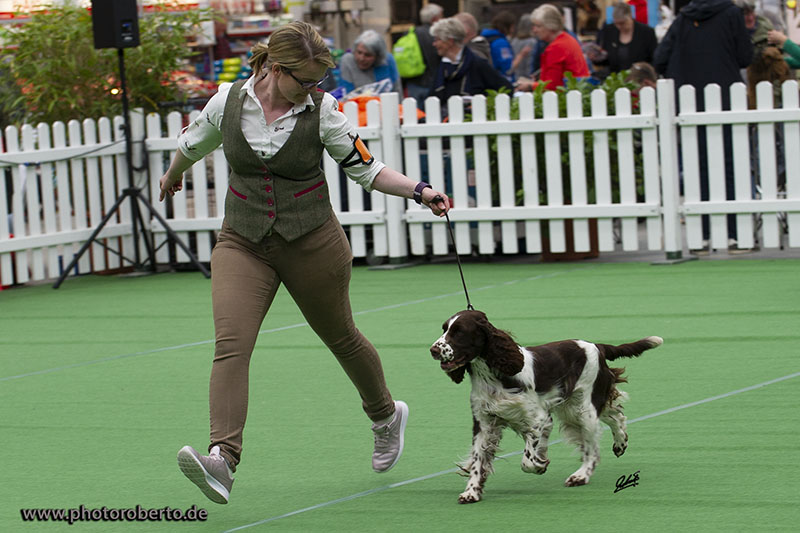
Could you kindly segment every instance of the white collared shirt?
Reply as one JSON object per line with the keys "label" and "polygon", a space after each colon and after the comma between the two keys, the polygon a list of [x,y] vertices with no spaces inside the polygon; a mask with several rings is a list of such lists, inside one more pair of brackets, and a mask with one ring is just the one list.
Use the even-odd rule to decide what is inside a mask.
{"label": "white collared shirt", "polygon": [[[254,91],[255,78],[251,77],[241,88],[248,93],[242,105],[241,126],[244,135],[254,152],[266,161],[273,157],[289,138],[297,122],[297,115],[309,106],[313,108],[314,104],[310,94],[304,103],[295,105],[271,124],[267,124],[261,104]],[[223,83],[216,94],[211,98],[197,118],[182,131],[178,141],[178,149],[191,161],[198,161],[222,144],[221,124],[225,105],[232,83]],[[320,140],[335,161],[340,164],[354,149],[353,140],[356,134],[355,128],[339,110],[338,103],[334,97],[325,92],[321,103],[320,116]],[[370,192],[376,175],[386,166],[375,159],[370,165],[360,164],[344,168],[346,175]]]}

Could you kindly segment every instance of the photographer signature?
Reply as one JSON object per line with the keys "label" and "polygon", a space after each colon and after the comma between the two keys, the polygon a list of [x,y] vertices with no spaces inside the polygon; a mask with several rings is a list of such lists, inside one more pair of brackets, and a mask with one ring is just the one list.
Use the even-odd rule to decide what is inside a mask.
{"label": "photographer signature", "polygon": [[627,476],[623,475],[618,478],[616,482],[616,488],[614,493],[616,493],[627,488],[637,486],[639,481],[639,470]]}

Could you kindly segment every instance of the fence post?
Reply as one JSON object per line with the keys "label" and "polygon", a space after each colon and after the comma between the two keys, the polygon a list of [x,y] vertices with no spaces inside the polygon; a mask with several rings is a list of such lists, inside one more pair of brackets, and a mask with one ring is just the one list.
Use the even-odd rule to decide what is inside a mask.
{"label": "fence post", "polygon": [[680,232],[679,193],[679,177],[677,143],[675,97],[674,80],[668,79],[661,79],[657,83],[659,145],[661,169],[662,199],[662,213],[664,225],[664,246],[667,260],[682,260],[682,242]]}
{"label": "fence post", "polygon": [[[388,167],[398,170],[402,170],[402,146],[399,125],[399,99],[397,93],[384,93],[380,95],[381,105],[381,130],[383,149],[383,161]],[[404,218],[406,199],[394,196],[387,196],[386,203],[386,223],[387,229],[389,261],[393,263],[406,262],[408,254],[408,243],[406,233],[406,224]]]}

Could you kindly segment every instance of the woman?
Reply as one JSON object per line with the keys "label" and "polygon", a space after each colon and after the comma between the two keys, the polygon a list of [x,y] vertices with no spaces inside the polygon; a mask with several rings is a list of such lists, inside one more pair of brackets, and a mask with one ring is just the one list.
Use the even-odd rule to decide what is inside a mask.
{"label": "woman", "polygon": [[430,95],[439,97],[445,109],[447,100],[453,95],[470,95],[483,94],[489,89],[498,90],[505,87],[510,93],[513,89],[510,82],[485,60],[477,56],[463,44],[466,35],[464,27],[461,22],[454,18],[447,18],[437,22],[432,26],[431,31],[434,46],[441,60]]}
{"label": "woman", "polygon": [[320,163],[323,147],[343,167],[348,176],[366,189],[416,199],[441,217],[450,207],[445,195],[374,160],[330,95],[316,90],[333,61],[320,35],[306,22],[293,22],[274,31],[268,45],[255,45],[250,61],[253,77],[230,84],[222,84],[198,118],[179,137],[179,149],[161,182],[160,201],[182,189],[182,172],[222,143],[231,170],[223,225],[211,257],[213,310],[216,340],[210,383],[211,442],[208,456],[202,456],[188,445],[178,452],[180,469],[214,502],[227,503],[241,451],[248,397],[248,366],[259,329],[280,285],[284,284],[307,321],[335,356],[357,389],[376,438],[372,469],[381,473],[393,467],[401,455],[408,408],[402,401],[392,401],[376,350],[358,330],[353,321],[348,292],[352,257],[346,237],[333,213]]}
{"label": "woman", "polygon": [[373,30],[367,30],[358,36],[354,43],[353,52],[349,52],[343,55],[340,64],[340,72],[343,87],[349,92],[369,84],[386,79],[391,80],[391,92],[402,93],[401,81],[394,58],[387,50],[386,44],[379,34]]}
{"label": "woman", "polygon": [[597,66],[603,67],[603,78],[612,73],[630,69],[633,64],[637,62],[652,63],[654,53],[658,43],[653,28],[634,20],[632,15],[631,8],[627,3],[620,2],[613,7],[612,16],[613,23],[604,25],[597,37],[596,41],[599,46],[608,56],[603,60],[590,56],[590,60]]}
{"label": "woman", "polygon": [[564,85],[564,75],[569,72],[576,78],[588,77],[590,74],[580,45],[575,38],[568,34],[564,29],[564,21],[560,11],[554,6],[550,4],[543,4],[534,10],[530,15],[534,34],[540,41],[547,43],[546,47],[541,54],[540,63],[540,73],[538,82],[523,81],[518,86],[518,90],[531,90],[539,84],[545,84],[548,91]]}

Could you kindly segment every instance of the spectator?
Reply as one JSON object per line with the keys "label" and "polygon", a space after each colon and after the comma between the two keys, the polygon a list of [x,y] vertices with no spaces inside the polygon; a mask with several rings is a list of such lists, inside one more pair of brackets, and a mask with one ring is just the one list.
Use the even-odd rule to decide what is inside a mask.
{"label": "spectator", "polygon": [[515,79],[528,78],[532,75],[532,68],[531,53],[538,43],[532,32],[532,23],[529,16],[524,16],[518,21],[516,34],[511,40],[511,45],[514,56],[512,67],[514,73]]}
{"label": "spectator", "polygon": [[[739,70],[748,66],[753,56],[753,44],[750,39],[740,10],[729,0],[692,0],[678,15],[654,54],[654,65],[658,73],[675,80],[676,88],[688,84],[695,87],[698,112],[705,110],[704,91],[706,85],[715,83],[721,86],[723,109],[730,109],[730,87],[733,83],[743,81]],[[698,148],[700,159],[700,178],[701,200],[709,201],[708,159],[705,127],[698,127]],[[734,198],[733,167],[733,154],[731,140],[731,129],[728,125],[723,128],[726,183],[726,196],[729,200]],[[728,222],[729,250],[738,251],[736,241],[736,223],[734,215],[729,215]],[[703,216],[703,238],[707,242],[710,233],[708,216]],[[705,242],[701,252],[708,253],[709,247]]]}
{"label": "spectator", "polygon": [[604,67],[603,72],[600,76],[604,78],[610,73],[618,72],[629,69],[634,62],[643,62],[652,63],[653,55],[658,43],[653,28],[634,20],[632,16],[631,7],[622,1],[613,6],[612,17],[613,23],[604,25],[597,37],[597,43],[606,54],[605,60],[597,59],[590,54],[589,58],[595,65]]}
{"label": "spectator", "polygon": [[635,20],[640,23],[645,25],[649,24],[648,5],[647,0],[628,0],[627,3],[635,8]]}
{"label": "spectator", "polygon": [[771,30],[767,32],[768,43],[778,46],[781,51],[788,56],[784,58],[785,60],[791,68],[796,69],[800,68],[800,46],[789,39],[787,37],[784,33],[776,30]]}
{"label": "spectator", "polygon": [[513,90],[512,84],[485,60],[477,56],[468,48],[464,46],[465,32],[463,24],[454,18],[447,18],[439,21],[432,26],[431,32],[437,52],[442,57],[430,94],[438,97],[444,106],[450,97],[456,95],[470,95],[483,94],[488,89],[498,90],[502,88]]}
{"label": "spectator", "polygon": [[399,74],[393,56],[388,51],[384,40],[375,30],[366,30],[357,37],[354,43],[353,52],[349,52],[343,55],[340,64],[342,86],[349,92],[362,86],[386,79],[390,79],[392,84],[391,91],[401,93],[402,89]]}
{"label": "spectator", "polygon": [[657,87],[658,76],[653,66],[646,62],[637,62],[632,65],[625,80],[636,85],[636,88],[631,91],[632,96],[638,97],[640,90],[645,87],[650,87],[654,89]]}
{"label": "spectator", "polygon": [[514,54],[508,36],[514,33],[517,19],[513,13],[504,10],[497,13],[493,18],[491,22],[491,28],[483,30],[480,34],[489,42],[491,53],[491,63],[493,67],[510,81],[514,82],[514,76],[512,70],[512,66],[514,59]]}
{"label": "spectator", "polygon": [[532,90],[539,83],[547,84],[545,89],[554,90],[564,84],[564,76],[568,72],[577,78],[588,77],[590,73],[580,45],[577,40],[564,30],[564,19],[559,9],[550,4],[543,4],[534,10],[530,16],[533,27],[533,32],[539,41],[547,43],[540,59],[541,68],[538,82],[521,82],[518,86],[518,90]]}
{"label": "spectator", "polygon": [[433,45],[433,39],[430,32],[432,25],[443,17],[443,9],[439,4],[429,3],[420,10],[420,17],[421,25],[414,30],[421,48],[426,67],[425,73],[417,77],[405,79],[403,83],[406,88],[408,96],[416,99],[419,108],[422,108],[432,85],[441,59]]}
{"label": "spectator", "polygon": [[212,51],[214,60],[223,59],[234,57],[231,48],[229,38],[227,33],[228,23],[227,17],[223,14],[217,13],[214,22],[215,43]]}
{"label": "spectator", "polygon": [[760,49],[768,45],[767,36],[768,31],[774,30],[772,23],[764,16],[755,12],[755,0],[734,0],[734,4],[742,10],[745,26],[754,46],[754,53]]}
{"label": "spectator", "polygon": [[466,34],[464,43],[475,55],[491,62],[491,51],[489,43],[484,36],[478,34],[479,27],[478,22],[472,14],[465,12],[460,12],[453,17],[461,22],[464,27]]}

